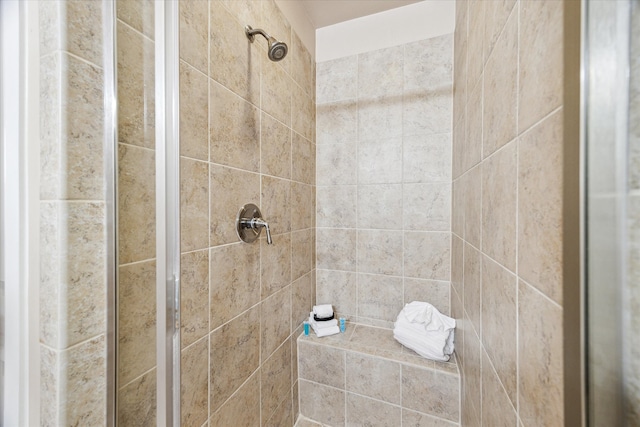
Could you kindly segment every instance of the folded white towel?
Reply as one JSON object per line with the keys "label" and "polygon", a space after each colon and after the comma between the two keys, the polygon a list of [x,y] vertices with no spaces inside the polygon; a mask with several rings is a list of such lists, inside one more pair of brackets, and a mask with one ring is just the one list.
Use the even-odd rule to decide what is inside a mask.
{"label": "folded white towel", "polygon": [[339,334],[340,330],[338,326],[329,327],[325,328],[316,328],[313,324],[311,325],[315,333],[318,337],[331,336],[329,335]]}
{"label": "folded white towel", "polygon": [[322,329],[331,327],[338,326],[338,321],[335,319],[330,320],[326,321],[317,321],[314,319],[312,313],[309,318],[309,322],[313,325],[318,329]]}
{"label": "folded white towel", "polygon": [[320,305],[317,305],[313,307],[313,313],[319,318],[325,318],[333,316],[334,313],[333,308],[331,304],[324,304]]}
{"label": "folded white towel", "polygon": [[401,327],[394,329],[394,338],[403,345],[413,350],[420,355],[433,360],[444,361],[448,361],[453,350],[453,340],[454,332],[450,331],[444,338],[442,335],[436,336],[426,336],[414,333],[413,331]]}

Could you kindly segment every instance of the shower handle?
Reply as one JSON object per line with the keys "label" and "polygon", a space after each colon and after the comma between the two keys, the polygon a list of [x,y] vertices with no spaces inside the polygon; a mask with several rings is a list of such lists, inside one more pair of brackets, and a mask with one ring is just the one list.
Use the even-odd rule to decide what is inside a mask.
{"label": "shower handle", "polygon": [[268,222],[263,219],[259,208],[254,204],[249,203],[240,208],[236,220],[236,231],[238,236],[243,242],[250,243],[254,242],[259,236],[263,228],[266,230],[267,243],[272,244],[273,243]]}

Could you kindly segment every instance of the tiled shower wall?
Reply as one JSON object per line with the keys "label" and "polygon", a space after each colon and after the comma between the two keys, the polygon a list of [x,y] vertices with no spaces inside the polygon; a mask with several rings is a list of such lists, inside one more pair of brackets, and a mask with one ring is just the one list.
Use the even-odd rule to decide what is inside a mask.
{"label": "tiled shower wall", "polygon": [[551,0],[539,1],[459,1],[456,5],[456,21],[454,59],[452,265],[452,314],[458,321],[457,350],[462,366],[463,390],[462,425],[561,425],[563,418],[562,240],[563,54],[563,2]]}
{"label": "tiled shower wall", "polygon": [[405,303],[415,300],[430,301],[444,313],[449,313],[450,278],[451,136],[453,34],[449,34],[417,42],[324,62],[317,64],[317,303],[331,303],[340,314],[353,321],[380,326],[390,326]]}
{"label": "tiled shower wall", "polygon": [[40,36],[40,157],[40,339],[41,425],[104,425],[106,421],[106,254],[104,173],[103,165],[103,97],[102,30],[102,2],[48,0],[39,2]]}

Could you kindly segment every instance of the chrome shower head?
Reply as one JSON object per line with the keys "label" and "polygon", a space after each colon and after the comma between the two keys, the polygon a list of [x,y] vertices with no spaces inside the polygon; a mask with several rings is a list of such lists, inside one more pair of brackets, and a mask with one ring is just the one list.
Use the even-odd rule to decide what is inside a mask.
{"label": "chrome shower head", "polygon": [[273,37],[268,34],[264,31],[260,29],[254,29],[250,26],[248,24],[245,28],[245,34],[252,43],[254,40],[255,34],[259,34],[263,36],[268,42],[268,56],[270,60],[276,62],[282,60],[286,56],[288,52],[288,48],[286,43],[277,40]]}

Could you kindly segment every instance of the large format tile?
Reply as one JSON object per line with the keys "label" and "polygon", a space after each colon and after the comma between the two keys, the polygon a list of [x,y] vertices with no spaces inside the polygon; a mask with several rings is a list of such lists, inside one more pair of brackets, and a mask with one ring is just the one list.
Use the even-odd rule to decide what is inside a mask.
{"label": "large format tile", "polygon": [[[459,418],[459,377],[428,369],[424,369],[408,366],[403,366],[402,373],[402,402],[403,406],[417,411],[437,416],[448,420],[457,422]],[[424,384],[429,384],[431,387],[425,388]]]}
{"label": "large format tile", "polygon": [[189,427],[187,426],[199,427],[208,419],[208,364],[209,340],[208,336],[181,351],[181,375],[180,379],[181,397],[181,426]]}
{"label": "large format tile", "polygon": [[[181,60],[180,65],[180,155],[204,161],[209,161],[209,82],[207,76]],[[189,4],[204,3],[197,1],[189,1]],[[181,7],[186,3],[182,2]]]}
{"label": "large format tile", "polygon": [[380,358],[372,357],[353,352],[346,352],[346,390],[352,392],[394,404],[400,404],[401,394],[401,368],[399,363]]}
{"label": "large format tile", "polygon": [[181,58],[192,66],[196,68],[207,76],[209,67],[208,54],[209,43],[208,30],[209,2],[205,2],[197,0],[188,0],[179,2],[180,21],[179,25],[180,33],[180,45],[179,49]]}
{"label": "large format tile", "polygon": [[355,272],[327,270],[320,269],[316,271],[317,277],[317,300],[318,304],[323,304],[328,303],[332,304],[336,312],[345,315],[355,316],[357,313],[357,276]]}
{"label": "large format tile", "polygon": [[300,396],[313,396],[313,398],[304,398],[300,400],[300,413],[304,416],[332,426],[342,426],[345,422],[345,391],[337,389],[305,380],[299,380]]}
{"label": "large format tile", "polygon": [[404,275],[410,277],[437,280],[450,280],[450,233],[446,232],[404,232]]}
{"label": "large format tile", "polygon": [[209,273],[209,249],[199,251],[181,254],[181,296],[180,300],[181,312],[181,348],[184,348],[209,333],[209,294],[210,284]]}
{"label": "large format tile", "polygon": [[263,363],[260,371],[261,379],[261,401],[262,417],[263,421],[270,419],[272,415],[282,403],[284,399],[288,399],[291,403],[290,393],[291,385],[291,343],[288,341],[278,349]]}
{"label": "large format tile", "polygon": [[357,253],[358,271],[365,273],[394,275],[398,276],[402,275],[403,251],[403,239],[401,231],[371,230],[359,230],[357,236]]}
{"label": "large format tile", "polygon": [[181,251],[188,251],[209,248],[209,199],[210,195],[209,182],[209,165],[205,162],[192,160],[181,156],[180,161],[180,239]]}
{"label": "large format tile", "polygon": [[286,287],[263,301],[260,306],[261,358],[263,362],[287,339],[291,332],[291,286]]}
{"label": "large format tile", "polygon": [[265,298],[282,289],[291,283],[291,233],[274,236],[272,244],[268,244],[266,238],[260,239],[259,243],[260,247],[260,267],[261,289],[261,298]]}
{"label": "large format tile", "polygon": [[365,425],[369,426],[392,427],[397,426],[401,424],[401,408],[398,406],[386,404],[379,401],[370,399],[351,393],[347,393],[346,404],[346,426],[360,426]]}
{"label": "large format tile", "polygon": [[209,420],[209,426],[214,427],[221,427],[237,425],[238,426],[256,426],[260,425],[260,377],[257,371],[237,391],[224,405],[214,412],[212,407],[212,414]]}
{"label": "large format tile", "polygon": [[402,296],[403,294],[403,281],[401,277],[392,277],[383,275],[365,274],[358,274],[358,316],[372,319],[376,319],[390,321],[394,321],[403,306]]}
{"label": "large format tile", "polygon": [[301,379],[307,380],[341,389],[345,388],[345,351],[340,349],[320,344],[320,345],[303,341],[298,341],[299,366],[298,371]]}

